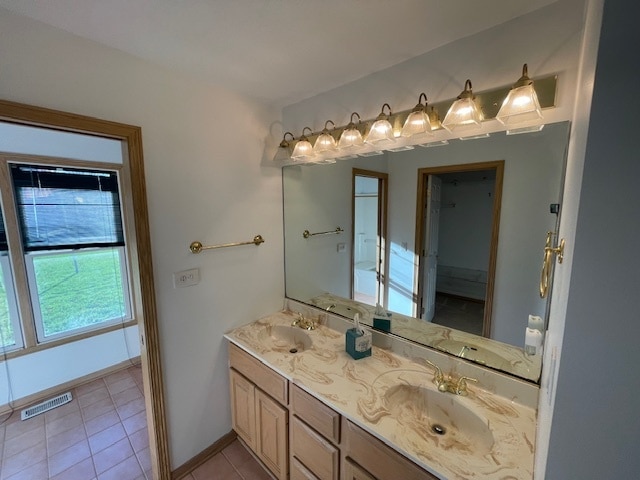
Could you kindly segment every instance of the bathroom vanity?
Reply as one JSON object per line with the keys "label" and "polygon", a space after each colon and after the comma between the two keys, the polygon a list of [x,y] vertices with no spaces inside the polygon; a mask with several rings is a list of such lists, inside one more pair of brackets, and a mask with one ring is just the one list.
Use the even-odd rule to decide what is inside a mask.
{"label": "bathroom vanity", "polygon": [[[532,478],[535,434],[535,410],[536,386],[399,339],[374,338],[373,356],[355,361],[344,352],[344,332],[350,325],[345,319],[309,312],[314,328],[306,330],[293,325],[297,317],[293,312],[282,311],[228,332],[233,429],[277,479],[406,479]],[[435,363],[454,384],[462,377],[471,377],[465,395],[440,391],[434,382],[434,369],[428,362]],[[376,347],[381,341],[385,348]]]}

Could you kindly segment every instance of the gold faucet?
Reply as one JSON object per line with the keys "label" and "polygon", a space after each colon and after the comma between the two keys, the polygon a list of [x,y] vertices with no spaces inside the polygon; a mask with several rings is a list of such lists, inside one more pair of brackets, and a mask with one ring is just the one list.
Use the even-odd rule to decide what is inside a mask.
{"label": "gold faucet", "polygon": [[315,330],[316,326],[315,322],[311,319],[306,319],[302,313],[298,312],[296,315],[296,319],[292,322],[291,326],[297,326],[300,328],[307,330]]}
{"label": "gold faucet", "polygon": [[447,392],[463,396],[468,395],[467,384],[468,381],[477,382],[477,379],[465,376],[460,377],[458,380],[454,380],[451,375],[445,376],[440,368],[435,364],[428,360],[424,360],[435,369],[434,382],[440,392]]}

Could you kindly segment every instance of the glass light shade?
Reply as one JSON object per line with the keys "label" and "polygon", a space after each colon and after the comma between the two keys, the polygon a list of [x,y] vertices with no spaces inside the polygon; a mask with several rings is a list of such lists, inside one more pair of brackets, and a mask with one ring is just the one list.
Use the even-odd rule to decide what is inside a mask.
{"label": "glass light shade", "polygon": [[316,140],[315,144],[313,148],[314,152],[318,154],[330,152],[337,149],[337,145],[335,140],[331,134],[327,132],[323,132]]}
{"label": "glass light shade", "polygon": [[291,158],[298,161],[303,160],[312,159],[315,155],[312,145],[306,138],[307,137],[302,137],[296,144],[292,153]]}
{"label": "glass light shade", "polygon": [[362,135],[358,129],[357,129],[354,124],[353,128],[347,127],[342,133],[339,140],[337,145],[339,149],[352,149],[363,146],[364,141]]}
{"label": "glass light shade", "polygon": [[482,121],[482,115],[478,107],[473,98],[471,96],[460,98],[452,104],[441,125],[448,130],[453,131],[462,127],[469,127],[480,126]]}
{"label": "glass light shade", "polygon": [[401,136],[406,137],[410,137],[417,135],[431,134],[431,125],[429,117],[424,110],[420,110],[416,111],[413,111],[408,115],[401,132]]}
{"label": "glass light shade", "polygon": [[280,143],[278,149],[274,158],[274,161],[286,161],[291,160],[291,146],[289,142],[286,137],[289,135],[291,136],[291,140],[294,140],[293,134],[290,132],[285,132],[283,139]]}
{"label": "glass light shade", "polygon": [[522,123],[542,119],[542,115],[541,108],[533,84],[530,84],[512,88],[502,104],[496,118],[498,120],[506,126],[511,126]]}
{"label": "glass light shade", "polygon": [[286,161],[291,159],[291,150],[289,146],[288,145],[286,146],[280,146],[278,149],[274,158],[274,161]]}
{"label": "glass light shade", "polygon": [[383,143],[391,142],[395,142],[395,138],[393,132],[393,128],[389,121],[386,118],[375,121],[370,130],[365,140],[365,143],[376,145]]}

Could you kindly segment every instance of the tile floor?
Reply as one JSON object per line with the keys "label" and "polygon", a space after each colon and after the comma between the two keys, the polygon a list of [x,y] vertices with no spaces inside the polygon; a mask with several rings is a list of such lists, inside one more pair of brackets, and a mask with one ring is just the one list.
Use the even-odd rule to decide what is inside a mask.
{"label": "tile floor", "polygon": [[143,394],[141,368],[132,366],[72,389],[73,401],[25,421],[20,420],[20,411],[16,411],[9,417],[0,418],[0,480],[109,480],[151,480],[151,472],[148,437]]}
{"label": "tile floor", "polygon": [[232,444],[184,477],[180,480],[270,480],[273,478],[248,451],[239,440],[235,440]]}
{"label": "tile floor", "polygon": [[[132,366],[70,390],[74,398],[71,402],[25,421],[20,420],[20,410],[9,416],[0,417],[0,480],[152,480],[141,371],[139,367]],[[271,476],[239,441],[235,440],[232,444],[184,477],[183,480],[272,480]]]}

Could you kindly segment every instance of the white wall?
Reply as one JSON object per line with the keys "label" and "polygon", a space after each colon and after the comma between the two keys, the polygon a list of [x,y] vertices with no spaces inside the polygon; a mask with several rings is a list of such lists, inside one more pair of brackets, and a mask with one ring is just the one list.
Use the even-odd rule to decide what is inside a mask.
{"label": "white wall", "polygon": [[[466,78],[472,80],[474,91],[482,91],[513,84],[521,74],[522,65],[528,62],[528,71],[532,78],[553,74],[559,74],[557,107],[545,114],[550,123],[571,119],[581,39],[584,0],[561,0],[537,11],[496,27],[460,40],[376,73],[284,108],[283,121],[286,130],[298,136],[306,125],[319,132],[326,120],[331,119],[338,125],[346,125],[352,111],[357,111],[363,119],[372,119],[377,116],[383,103],[389,103],[394,112],[410,109],[414,107],[421,92],[425,92],[430,103],[453,99],[462,92]],[[503,130],[502,124],[494,120],[485,123],[483,131]],[[396,38],[390,34],[390,41]],[[442,118],[445,112],[440,112]]]}
{"label": "white wall", "polygon": [[485,181],[460,181],[455,185],[448,182],[442,182],[442,204],[440,212],[438,263],[442,265],[482,271],[487,272],[489,264],[489,255],[491,240],[495,180],[489,179]]}
{"label": "white wall", "polygon": [[43,350],[27,355],[14,358],[0,363],[0,406],[6,405],[9,400],[17,400],[107,368],[140,355],[140,349],[137,326],[132,326],[56,347]]}
{"label": "white wall", "polygon": [[[279,117],[278,113],[250,99],[149,64],[116,51],[0,10],[0,98],[142,126],[153,257],[172,468],[180,466],[231,429],[226,351],[222,336],[225,331],[282,307],[283,281],[281,178],[279,169],[261,167],[271,122]],[[260,233],[267,241],[259,247],[249,246],[191,255],[187,249],[191,241],[199,240],[206,244],[249,240]],[[189,288],[173,289],[172,272],[200,267],[201,284]]]}
{"label": "white wall", "polygon": [[636,57],[620,53],[640,43],[640,33],[636,22],[640,8],[634,1],[604,3],[602,25],[585,159],[567,311],[545,478],[626,479],[637,478],[639,470],[640,418],[637,407],[640,390],[640,372],[637,355],[640,332],[637,297],[640,286],[640,256],[638,252],[640,191],[637,184],[640,173],[638,158],[637,113],[640,109],[639,97],[620,94],[635,90],[640,69]]}

